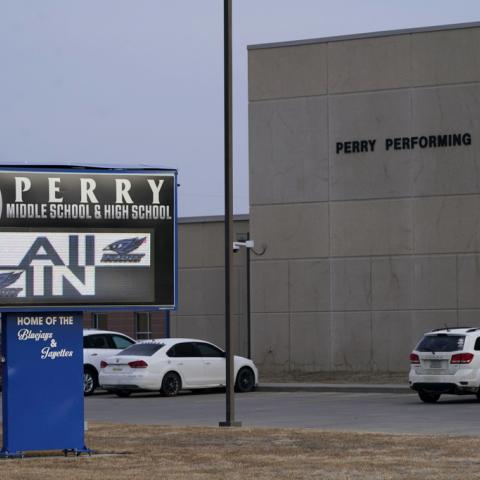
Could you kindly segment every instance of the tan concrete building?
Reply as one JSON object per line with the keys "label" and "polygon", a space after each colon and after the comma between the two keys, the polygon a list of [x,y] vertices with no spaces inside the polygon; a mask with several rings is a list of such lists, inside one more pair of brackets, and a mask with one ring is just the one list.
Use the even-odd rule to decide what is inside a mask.
{"label": "tan concrete building", "polygon": [[[171,314],[171,335],[175,337],[189,337],[207,339],[220,346],[225,346],[225,299],[224,280],[225,276],[224,261],[224,226],[223,217],[208,217],[204,218],[184,218],[179,221],[179,306],[176,312]],[[233,283],[235,294],[233,301],[234,314],[232,326],[236,340],[234,346],[235,354],[246,355],[248,349],[247,326],[247,288],[245,251],[240,251],[234,255],[234,274]],[[248,233],[249,226],[248,216],[236,216],[234,220],[235,236]]]}
{"label": "tan concrete building", "polygon": [[267,245],[265,256],[252,258],[252,295],[254,358],[263,370],[364,370],[399,371],[408,369],[408,355],[421,333],[434,327],[466,325],[480,326],[480,23],[255,46],[249,47],[250,155],[250,234],[257,244]]}
{"label": "tan concrete building", "polygon": [[[255,46],[249,47],[250,155],[250,216],[236,219],[237,234],[249,233],[258,250],[267,247],[263,256],[252,255],[252,355],[262,371],[406,371],[410,351],[423,331],[447,325],[480,326],[480,23]],[[224,285],[223,218],[181,219],[179,227],[179,309],[170,316],[170,335],[205,338],[224,345]],[[247,354],[245,250],[235,255],[235,305],[236,353]],[[135,325],[135,314],[129,314],[128,325]],[[155,328],[164,329],[163,320],[157,320]]]}
{"label": "tan concrete building", "polygon": [[[160,338],[166,336],[199,338],[211,341],[223,347],[225,343],[224,324],[225,320],[224,285],[224,228],[223,217],[204,217],[200,218],[179,218],[178,232],[179,254],[179,305],[176,312],[97,312],[84,314],[84,326],[121,331],[134,338]],[[234,289],[235,289],[233,326],[236,339],[235,354],[247,355],[248,350],[247,325],[247,295],[246,256],[244,250],[234,254]],[[239,236],[248,233],[248,216],[236,216],[234,220],[235,234]]]}

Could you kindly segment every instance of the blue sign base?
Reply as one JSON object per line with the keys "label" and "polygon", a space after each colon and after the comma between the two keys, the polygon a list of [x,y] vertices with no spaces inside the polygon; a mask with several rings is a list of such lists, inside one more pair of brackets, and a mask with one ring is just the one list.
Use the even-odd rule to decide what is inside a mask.
{"label": "blue sign base", "polygon": [[66,453],[70,452],[77,454],[91,452],[85,447],[84,436],[83,361],[83,321],[81,312],[62,312],[36,313],[2,313],[2,351],[4,356],[2,397],[3,401],[3,447],[0,453],[0,457],[22,457],[26,451],[60,450]]}

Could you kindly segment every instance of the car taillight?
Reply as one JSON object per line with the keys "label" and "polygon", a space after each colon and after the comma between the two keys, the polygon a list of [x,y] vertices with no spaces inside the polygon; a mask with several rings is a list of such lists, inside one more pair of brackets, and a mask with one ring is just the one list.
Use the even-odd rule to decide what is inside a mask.
{"label": "car taillight", "polygon": [[106,368],[108,365],[108,363],[104,361],[101,361],[100,366],[100,368]]}
{"label": "car taillight", "polygon": [[461,354],[456,354],[452,355],[450,364],[468,364],[473,360],[474,356],[472,353],[459,353]]}
{"label": "car taillight", "polygon": [[413,364],[420,364],[420,360],[418,355],[414,353],[411,353],[410,356],[410,363]]}
{"label": "car taillight", "polygon": [[144,368],[148,367],[148,365],[145,361],[141,360],[137,360],[135,361],[129,362],[128,365],[132,368]]}

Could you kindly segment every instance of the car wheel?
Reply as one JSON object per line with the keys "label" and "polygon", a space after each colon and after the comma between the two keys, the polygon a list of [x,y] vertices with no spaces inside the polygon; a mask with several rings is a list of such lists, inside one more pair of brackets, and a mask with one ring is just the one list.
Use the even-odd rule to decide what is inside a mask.
{"label": "car wheel", "polygon": [[86,367],[84,368],[83,383],[84,395],[87,396],[92,395],[98,386],[98,377],[96,373],[93,368]]}
{"label": "car wheel", "polygon": [[436,403],[439,399],[441,395],[442,394],[428,392],[424,391],[418,391],[419,398],[424,402],[427,403]]}
{"label": "car wheel", "polygon": [[125,398],[130,396],[132,392],[129,390],[115,390],[115,394],[119,397],[121,398]]}
{"label": "car wheel", "polygon": [[235,384],[235,390],[242,393],[249,392],[253,390],[255,386],[255,378],[254,373],[251,369],[247,367],[242,367],[238,373]]}
{"label": "car wheel", "polygon": [[167,372],[163,378],[160,392],[162,395],[171,397],[177,395],[181,389],[181,380],[178,374],[174,372]]}

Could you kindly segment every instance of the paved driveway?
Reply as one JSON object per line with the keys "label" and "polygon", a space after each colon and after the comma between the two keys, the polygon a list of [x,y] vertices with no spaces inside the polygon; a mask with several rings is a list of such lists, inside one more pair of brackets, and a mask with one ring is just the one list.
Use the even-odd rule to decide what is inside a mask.
{"label": "paved driveway", "polygon": [[[473,397],[444,396],[438,404],[430,405],[421,403],[416,394],[348,393],[320,393],[292,392],[273,393],[255,392],[236,395],[236,419],[242,421],[244,426],[283,427],[306,427],[337,430],[369,431],[397,433],[455,434],[480,435],[480,403]],[[208,394],[186,394],[171,399],[147,394],[134,395],[128,398],[118,398],[109,394],[98,394],[85,399],[86,419],[90,421],[106,421],[120,423],[179,425],[198,425],[217,426],[219,421],[225,420],[225,395],[220,393]]]}

